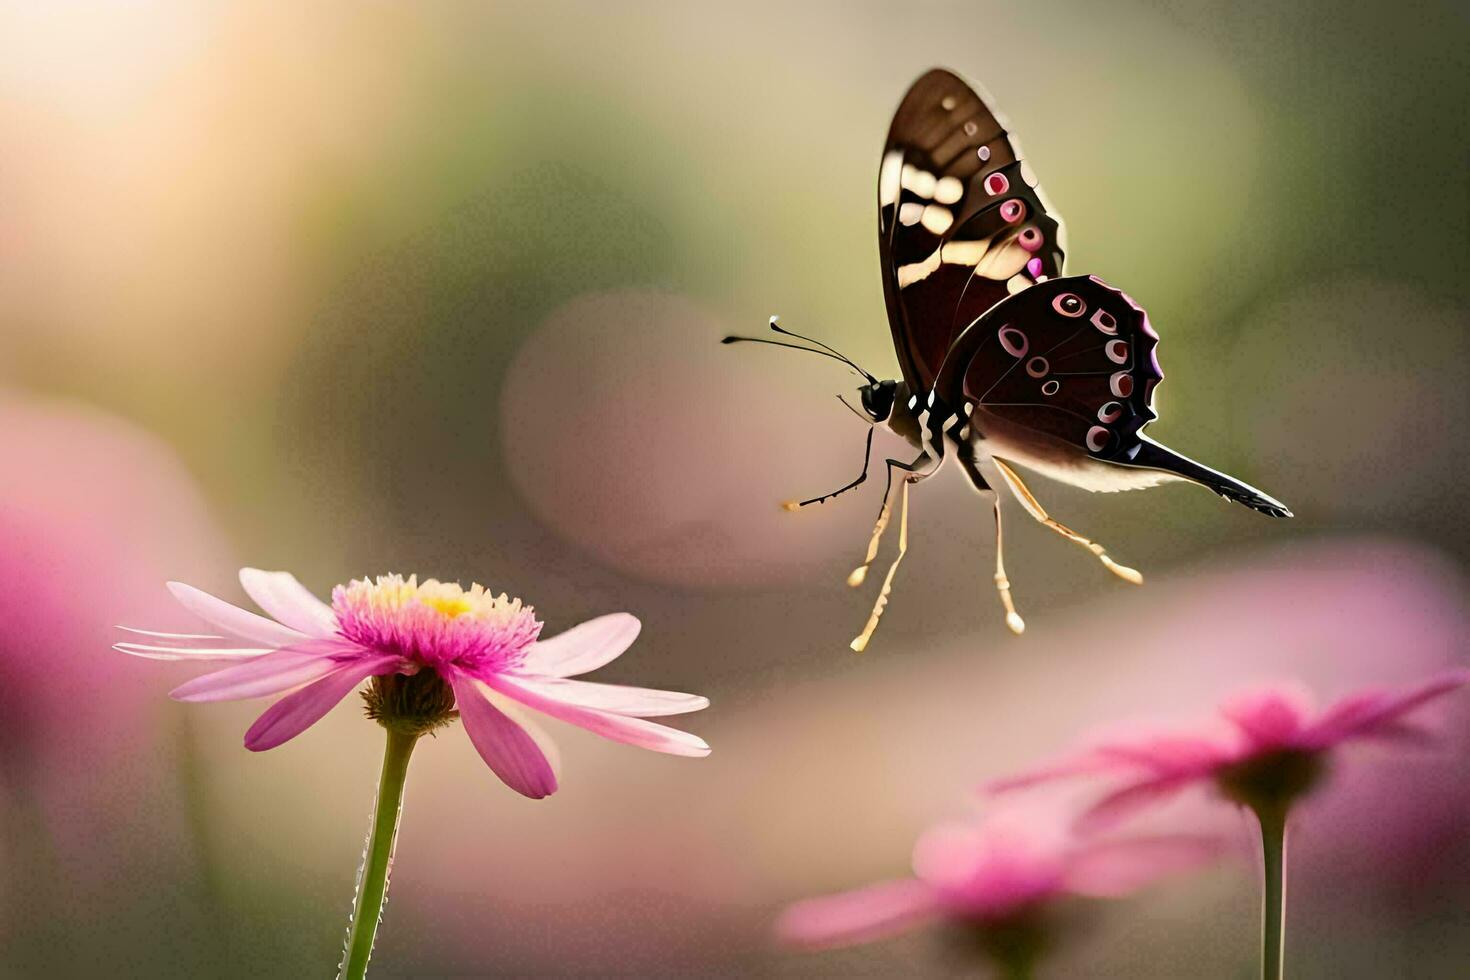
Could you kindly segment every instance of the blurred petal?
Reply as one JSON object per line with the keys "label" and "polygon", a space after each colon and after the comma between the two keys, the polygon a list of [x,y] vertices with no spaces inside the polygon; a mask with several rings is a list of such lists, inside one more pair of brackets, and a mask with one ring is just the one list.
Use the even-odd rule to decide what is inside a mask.
{"label": "blurred petal", "polygon": [[701,758],[709,754],[710,748],[703,740],[689,733],[639,719],[560,702],[526,686],[521,679],[500,675],[493,675],[482,679],[492,688],[540,712],[609,739],[664,753]]}
{"label": "blurred petal", "polygon": [[363,655],[361,649],[342,641],[313,640],[275,651],[242,664],[196,678],[174,689],[169,695],[176,700],[196,702],[244,699],[272,695],[317,680],[342,666],[344,661],[336,658],[349,653],[354,661]]}
{"label": "blurred petal", "polygon": [[544,798],[557,790],[557,779],[550,761],[532,736],[513,720],[493,705],[478,683],[467,675],[456,672],[449,677],[465,729],[483,760],[510,788],[532,799]]}
{"label": "blurred petal", "polygon": [[264,712],[248,730],[244,739],[244,746],[251,751],[264,751],[275,747],[293,738],[320,719],[367,677],[390,669],[399,661],[396,656],[386,655],[357,660],[343,665],[312,683],[283,697]]}
{"label": "blurred petal", "polygon": [[1195,869],[1215,860],[1225,851],[1224,841],[1217,837],[1182,835],[1161,835],[1098,842],[1081,847],[1069,857],[1064,875],[1068,889],[1078,894],[1100,897],[1118,897],[1132,892],[1162,876]]}
{"label": "blurred petal", "polygon": [[1348,699],[1340,710],[1331,710],[1303,735],[1315,745],[1326,747],[1348,738],[1371,736],[1393,726],[1408,713],[1431,701],[1460,688],[1470,681],[1470,671],[1456,670],[1442,675],[1407,691],[1397,694],[1384,694],[1375,703],[1365,704],[1357,699]]}
{"label": "blurred petal", "polygon": [[592,671],[616,659],[635,641],[641,629],[641,622],[628,613],[613,613],[584,622],[549,639],[536,642],[528,648],[523,668],[526,674],[554,677],[568,677]]}
{"label": "blurred petal", "polygon": [[562,679],[517,677],[516,681],[525,688],[557,701],[568,704],[635,717],[650,717],[674,715],[702,710],[710,705],[708,699],[701,696],[654,689]]}
{"label": "blurred petal", "polygon": [[1088,751],[1063,760],[1009,777],[988,782],[983,788],[987,793],[999,793],[1026,788],[1050,781],[1114,771],[1126,767],[1127,763],[1095,751]]}
{"label": "blurred petal", "polygon": [[308,635],[323,638],[336,635],[338,628],[336,616],[328,605],[305,588],[294,576],[287,572],[268,572],[253,568],[241,568],[239,578],[245,591],[258,605],[279,622]]}
{"label": "blurred petal", "polygon": [[180,582],[168,582],[167,586],[172,594],[186,609],[220,629],[237,636],[274,647],[284,647],[310,638],[306,634],[240,608],[194,587]]}
{"label": "blurred petal", "polygon": [[1170,775],[1134,783],[1106,795],[1086,810],[1076,821],[1079,830],[1096,831],[1115,824],[1138,811],[1169,799],[1199,779],[1195,776]]}
{"label": "blurred petal", "polygon": [[1301,732],[1310,709],[1310,701],[1304,693],[1284,688],[1252,692],[1232,698],[1221,707],[1221,714],[1243,734],[1254,748],[1271,748],[1292,744]]}
{"label": "blurred petal", "polygon": [[795,903],[783,912],[776,925],[777,934],[785,941],[814,948],[828,947],[869,942],[888,937],[913,927],[935,916],[940,910],[939,898],[929,886],[914,878],[876,884],[852,891]]}

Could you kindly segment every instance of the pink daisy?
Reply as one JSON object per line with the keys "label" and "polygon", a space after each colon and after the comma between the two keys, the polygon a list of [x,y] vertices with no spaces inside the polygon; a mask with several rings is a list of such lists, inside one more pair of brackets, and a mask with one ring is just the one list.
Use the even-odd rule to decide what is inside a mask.
{"label": "pink daisy", "polygon": [[1421,741],[1428,733],[1407,721],[1408,714],[1467,683],[1470,671],[1451,671],[1403,692],[1370,689],[1344,697],[1324,710],[1314,710],[1309,695],[1285,685],[1237,696],[1224,703],[1219,711],[1221,722],[1193,732],[1168,733],[1125,739],[1100,740],[1056,762],[988,785],[991,792],[1004,792],[1068,777],[1104,775],[1117,777],[1119,783],[1082,814],[1081,824],[1099,828],[1196,785],[1208,785],[1227,799],[1254,808],[1288,806],[1320,784],[1332,751],[1353,740]]}
{"label": "pink daisy", "polygon": [[329,607],[287,573],[245,568],[239,573],[243,589],[272,619],[252,613],[183,583],[167,584],[178,602],[224,635],[168,634],[129,629],[140,639],[115,645],[122,652],[152,659],[229,662],[233,665],[190,681],[170,692],[174,699],[193,702],[234,700],[283,694],[245,733],[245,747],[257,751],[274,748],[303,732],[369,677],[374,681],[364,695],[371,718],[416,735],[459,718],[484,761],[509,787],[531,798],[543,798],[558,789],[549,744],[525,719],[512,717],[511,701],[613,740],[669,754],[702,757],[711,751],[702,738],[643,719],[702,710],[709,701],[696,695],[567,679],[603,666],[622,654],[639,634],[640,621],[625,612],[598,617],[547,640],[538,639],[542,626],[529,605],[483,588],[393,575],[336,586]]}
{"label": "pink daisy", "polygon": [[784,941],[807,948],[819,949],[877,941],[933,922],[955,925],[1008,975],[1028,975],[1035,959],[1051,942],[1048,908],[1067,897],[1114,898],[1124,896],[1165,875],[1199,866],[1220,854],[1220,842],[1215,838],[1184,835],[1138,836],[1084,841],[1016,813],[979,821],[938,825],[921,836],[913,851],[913,876],[790,905],[777,922],[777,933]]}
{"label": "pink daisy", "polygon": [[1351,741],[1366,740],[1420,742],[1428,733],[1407,719],[1412,712],[1470,682],[1470,672],[1458,669],[1404,691],[1368,690],[1344,697],[1324,710],[1314,711],[1307,696],[1285,686],[1235,697],[1220,708],[1221,724],[1194,732],[1102,741],[1054,764],[990,785],[995,793],[1064,778],[1091,775],[1112,775],[1119,783],[1086,811],[1078,823],[1093,827],[1104,826],[1147,806],[1165,801],[1190,786],[1207,785],[1224,799],[1249,809],[1259,827],[1262,859],[1262,977],[1277,980],[1284,975],[1286,848],[1291,808],[1320,785],[1335,750]]}

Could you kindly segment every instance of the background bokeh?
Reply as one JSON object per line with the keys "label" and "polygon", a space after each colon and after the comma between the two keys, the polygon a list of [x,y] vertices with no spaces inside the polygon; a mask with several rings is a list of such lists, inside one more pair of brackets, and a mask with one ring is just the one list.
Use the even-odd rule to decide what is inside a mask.
{"label": "background bokeh", "polygon": [[[1188,718],[1241,684],[1297,676],[1327,697],[1370,682],[1406,682],[1467,656],[1465,597],[1470,219],[1470,28],[1459,4],[1441,3],[676,4],[672,3],[44,4],[0,2],[0,862],[0,976],[323,976],[335,965],[379,759],[379,735],[347,703],[304,737],[259,756],[239,744],[257,705],[183,706],[163,696],[189,669],[126,659],[107,650],[115,621],[189,629],[161,582],[180,577],[238,600],[238,564],[291,569],[319,593],[350,577],[391,570],[486,582],[534,602],[552,632],[607,610],[635,611],[644,637],[600,678],[707,693],[715,706],[686,722],[716,747],[703,762],[650,756],[559,726],[565,790],[540,804],[510,794],[454,731],[417,753],[376,975],[945,976],[960,971],[924,935],[858,951],[796,956],[775,949],[768,926],[785,901],[903,873],[915,833],[970,806],[975,784],[1060,751],[1086,726],[1136,714]],[[874,238],[876,161],[891,113],[908,82],[934,63],[961,70],[992,91],[1069,226],[1069,270],[1096,273],[1139,299],[1162,334],[1159,439],[1285,499],[1298,518],[1274,523],[1187,485],[1105,497],[1034,481],[1047,506],[1150,579],[1134,591],[1043,528],[1012,520],[1008,564],[1028,634],[1006,632],[991,587],[989,513],[952,473],[915,490],[910,551],[880,633],[862,658],[846,650],[872,599],[843,586],[878,507],[876,486],[792,516],[775,503],[828,490],[856,474],[863,429],[832,397],[856,382],[828,361],[717,345],[723,333],[760,331],[770,313],[893,375]],[[1465,704],[1446,705],[1446,747],[1407,759],[1364,754],[1305,820],[1294,854],[1290,963],[1297,977],[1456,977],[1470,955],[1469,728]],[[1255,890],[1249,858],[1107,909],[1054,967],[1059,977],[1246,977],[1255,968]]]}

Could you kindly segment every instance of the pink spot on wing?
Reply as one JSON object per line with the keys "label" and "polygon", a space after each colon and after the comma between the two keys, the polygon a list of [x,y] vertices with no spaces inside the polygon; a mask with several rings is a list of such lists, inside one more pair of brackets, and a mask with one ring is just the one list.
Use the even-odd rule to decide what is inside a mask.
{"label": "pink spot on wing", "polygon": [[1026,269],[1033,279],[1038,279],[1042,277],[1043,265],[1041,258],[1033,257],[1027,262]]}
{"label": "pink spot on wing", "polygon": [[1040,231],[1034,226],[1029,226],[1022,230],[1017,239],[1022,248],[1033,253],[1039,250],[1043,243],[1043,237]]}
{"label": "pink spot on wing", "polygon": [[1009,189],[1009,183],[1007,177],[1001,173],[997,172],[989,175],[985,181],[985,189],[992,196],[1001,194],[1005,192]]}
{"label": "pink spot on wing", "polygon": [[1018,358],[1024,356],[1028,348],[1028,341],[1024,333],[1014,327],[1007,325],[1001,327],[998,332],[998,336],[1003,348],[1012,356]]}
{"label": "pink spot on wing", "polygon": [[1088,449],[1093,452],[1100,452],[1106,445],[1110,435],[1109,430],[1101,426],[1094,426],[1089,429],[1086,438],[1086,444]]}
{"label": "pink spot on wing", "polygon": [[1025,208],[1023,203],[1017,199],[1012,199],[1003,203],[1000,208],[1001,217],[1008,223],[1014,223],[1019,221],[1025,216]]}
{"label": "pink spot on wing", "polygon": [[1115,363],[1120,364],[1126,363],[1128,359],[1128,344],[1122,340],[1112,340],[1107,343],[1105,347],[1105,352],[1108,358]]}

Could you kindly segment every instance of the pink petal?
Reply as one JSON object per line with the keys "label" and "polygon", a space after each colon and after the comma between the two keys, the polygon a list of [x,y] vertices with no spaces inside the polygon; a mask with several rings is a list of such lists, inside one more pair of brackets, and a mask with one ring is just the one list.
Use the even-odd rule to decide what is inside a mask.
{"label": "pink petal", "polygon": [[823,948],[869,942],[888,937],[918,925],[935,916],[940,910],[939,898],[931,888],[916,879],[904,879],[877,884],[852,891],[795,903],[783,912],[776,924],[776,931],[784,941],[812,948]]}
{"label": "pink petal", "polygon": [[235,700],[272,695],[316,680],[343,666],[342,658],[359,659],[363,654],[361,648],[341,641],[310,640],[272,652],[244,663],[193,679],[169,693],[173,699],[190,702]]}
{"label": "pink petal", "polygon": [[1098,774],[1123,769],[1132,768],[1130,764],[1096,751],[1086,751],[1069,758],[1006,778],[991,781],[982,788],[989,793],[1001,793],[1017,790],[1052,781],[1080,776]]}
{"label": "pink petal", "polygon": [[1310,707],[1305,695],[1283,689],[1271,689],[1235,697],[1222,706],[1220,713],[1243,733],[1254,748],[1273,748],[1293,744],[1303,728]]}
{"label": "pink petal", "polygon": [[526,686],[522,680],[504,675],[490,675],[481,679],[492,688],[538,711],[609,739],[664,753],[701,758],[709,754],[710,748],[703,740],[691,734],[651,722],[566,703],[556,700]]}
{"label": "pink petal", "polygon": [[474,679],[456,672],[450,676],[461,718],[472,742],[486,764],[512,789],[530,798],[539,799],[554,793],[558,787],[556,775],[545,753],[532,736],[493,704]]}
{"label": "pink petal", "polygon": [[1160,835],[1098,842],[1081,847],[1068,857],[1065,878],[1067,888],[1074,893],[1096,897],[1117,897],[1128,894],[1163,876],[1200,867],[1218,858],[1225,850],[1224,841],[1215,837],[1186,835]]}
{"label": "pink petal", "polygon": [[310,638],[306,634],[240,608],[184,583],[170,582],[166,585],[174,596],[186,609],[220,629],[237,636],[273,647],[285,647]]}
{"label": "pink petal", "polygon": [[1423,705],[1458,689],[1470,681],[1470,671],[1456,670],[1439,676],[1419,686],[1398,694],[1385,694],[1374,704],[1351,709],[1355,698],[1340,703],[1343,710],[1331,710],[1304,734],[1316,746],[1329,747],[1346,739],[1374,735],[1381,729],[1392,727],[1407,714]]}
{"label": "pink petal", "polygon": [[[271,648],[207,647],[190,647],[144,644],[129,642],[113,644],[113,649],[126,654],[147,659],[170,661],[190,660],[199,661],[241,661],[250,660],[273,652]],[[214,642],[220,642],[217,637]]]}
{"label": "pink petal", "polygon": [[269,572],[251,568],[242,568],[239,573],[240,582],[248,595],[263,609],[280,623],[314,637],[331,637],[337,635],[338,623],[332,609],[308,590],[292,575],[286,572]]}
{"label": "pink petal", "polygon": [[641,624],[637,618],[627,613],[613,613],[585,622],[549,639],[536,642],[528,648],[523,668],[526,674],[554,677],[567,677],[589,672],[610,662],[622,654],[639,635]]}
{"label": "pink petal", "polygon": [[1127,763],[1150,771],[1159,776],[1196,776],[1208,774],[1234,754],[1228,748],[1209,738],[1189,735],[1163,735],[1128,744],[1119,743],[1100,747],[1099,753],[1120,763]]}
{"label": "pink petal", "polygon": [[1155,804],[1163,803],[1201,778],[1191,775],[1170,775],[1152,778],[1130,784],[1105,796],[1086,810],[1075,823],[1080,830],[1095,831],[1113,825],[1136,812]]}
{"label": "pink petal", "polygon": [[552,678],[538,678],[517,676],[516,681],[527,689],[560,702],[618,714],[640,717],[665,716],[699,711],[709,706],[709,700],[701,696],[661,690]]}
{"label": "pink petal", "polygon": [[348,662],[312,683],[283,697],[264,712],[248,730],[244,739],[244,746],[251,751],[264,751],[278,746],[294,737],[319,720],[369,675],[388,672],[398,663],[398,657],[391,655],[379,655]]}

